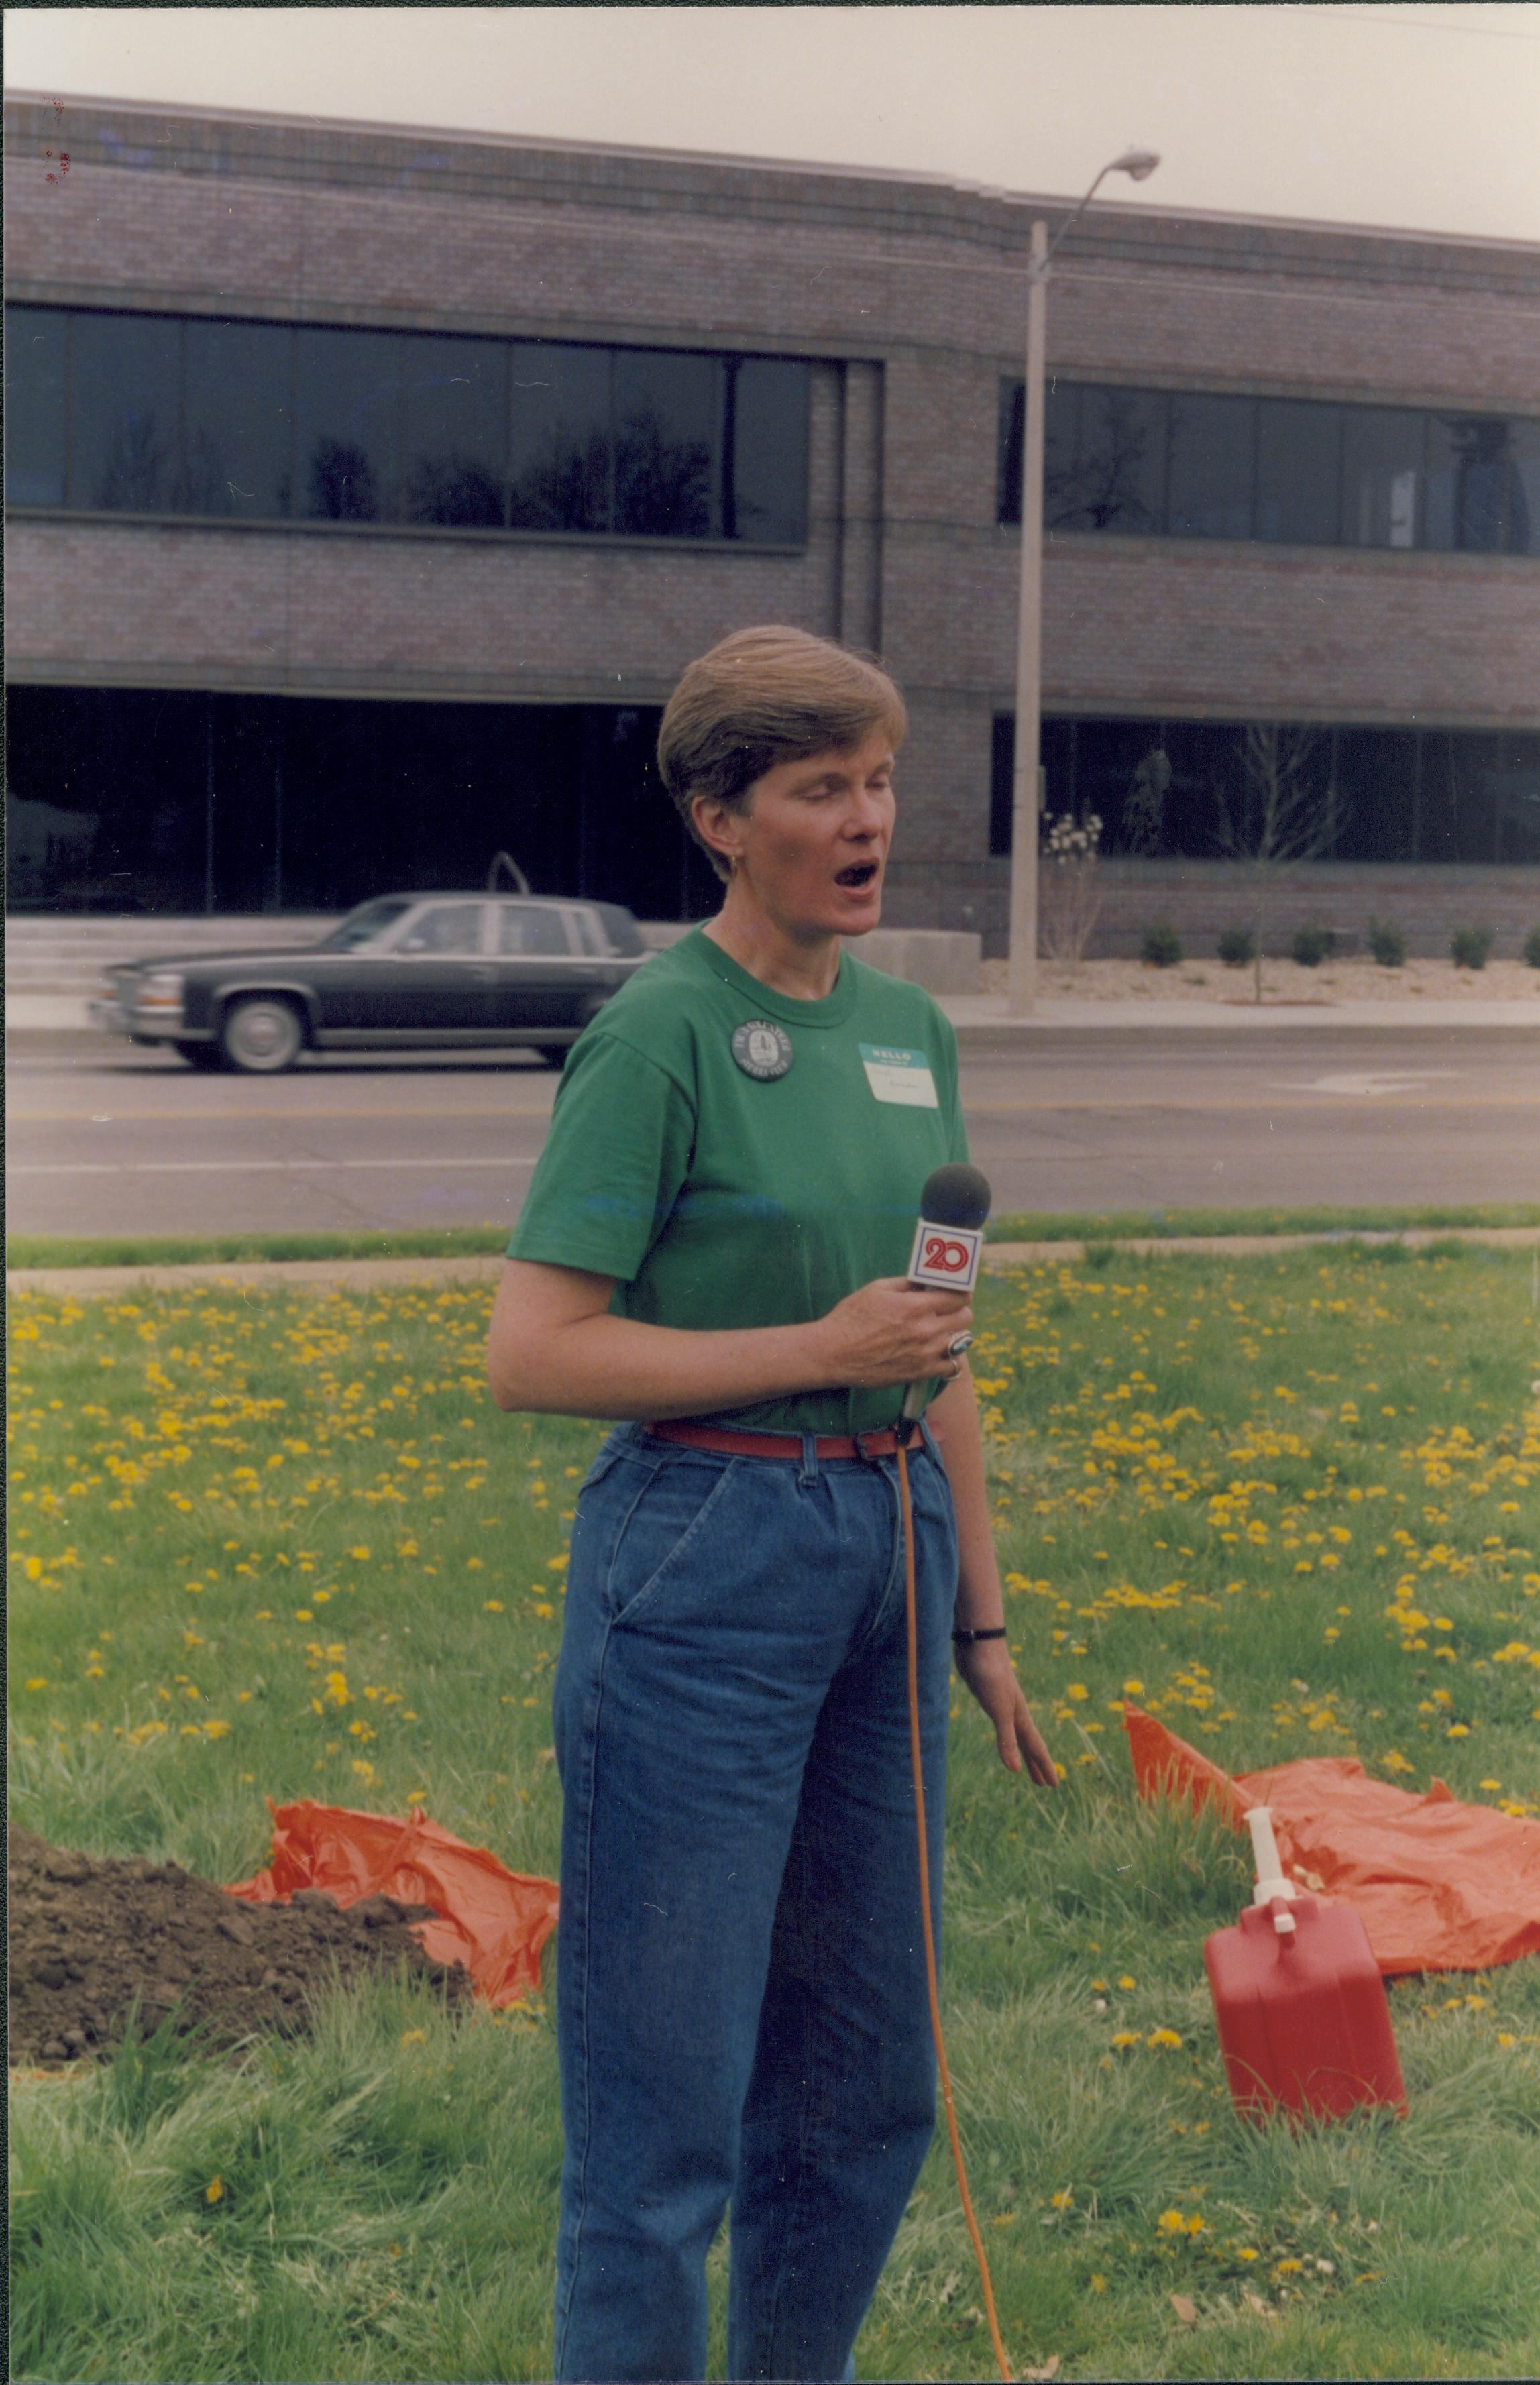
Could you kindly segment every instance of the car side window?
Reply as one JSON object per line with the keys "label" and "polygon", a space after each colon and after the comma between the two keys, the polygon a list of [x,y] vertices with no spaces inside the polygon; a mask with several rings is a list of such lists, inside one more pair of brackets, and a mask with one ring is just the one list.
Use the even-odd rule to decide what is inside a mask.
{"label": "car side window", "polygon": [[405,954],[442,955],[476,955],[481,950],[482,905],[474,903],[438,905],[420,915],[411,926],[398,949]]}
{"label": "car side window", "polygon": [[609,947],[597,916],[590,910],[579,909],[569,914],[569,918],[575,925],[580,951],[588,956],[608,957]]}
{"label": "car side window", "polygon": [[504,956],[547,956],[565,955],[569,950],[565,926],[560,911],[511,903],[500,907],[498,940],[498,951]]}

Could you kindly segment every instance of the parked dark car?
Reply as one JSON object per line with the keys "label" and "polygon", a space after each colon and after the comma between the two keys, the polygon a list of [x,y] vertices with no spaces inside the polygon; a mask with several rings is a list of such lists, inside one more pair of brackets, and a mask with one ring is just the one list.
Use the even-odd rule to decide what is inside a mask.
{"label": "parked dark car", "polygon": [[119,965],[106,970],[89,1013],[96,1025],[140,1043],[168,1043],[191,1063],[268,1074],[289,1068],[307,1048],[419,1048],[502,1044],[532,1046],[553,1067],[589,1021],[646,956],[634,918],[620,905],[547,898],[450,893],[379,896],[350,912],[320,943],[294,949],[172,955]]}

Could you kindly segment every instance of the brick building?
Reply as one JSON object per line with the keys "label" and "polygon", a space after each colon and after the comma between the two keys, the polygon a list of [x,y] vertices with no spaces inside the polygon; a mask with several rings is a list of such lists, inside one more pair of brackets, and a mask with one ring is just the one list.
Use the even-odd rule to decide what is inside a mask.
{"label": "brick building", "polygon": [[[332,907],[399,881],[478,881],[500,847],[543,883],[688,915],[710,892],[650,778],[656,713],[687,657],[745,621],[786,618],[883,652],[912,706],[889,916],[895,924],[976,928],[998,950],[1005,919],[1020,493],[1020,362],[1029,220],[1066,207],[900,176],[122,105],[19,99],[6,109],[9,837],[14,905],[230,909]],[[1316,729],[1307,765],[1338,785],[1344,821],[1315,889],[1461,885],[1509,932],[1540,903],[1540,247],[1096,206],[1056,261],[1050,302],[1043,745],[1050,809],[1096,808],[1106,820],[1129,920],[1151,880],[1168,915],[1214,883],[1218,805],[1245,816],[1240,730],[1257,720]]]}

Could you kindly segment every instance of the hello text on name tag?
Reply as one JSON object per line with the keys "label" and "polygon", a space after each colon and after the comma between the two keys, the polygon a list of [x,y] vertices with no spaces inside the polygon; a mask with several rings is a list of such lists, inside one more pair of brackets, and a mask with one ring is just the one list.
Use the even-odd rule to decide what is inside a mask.
{"label": "hello text on name tag", "polygon": [[923,1052],[893,1047],[883,1047],[862,1043],[858,1047],[870,1087],[876,1099],[886,1104],[936,1109],[939,1105],[935,1085],[928,1057]]}

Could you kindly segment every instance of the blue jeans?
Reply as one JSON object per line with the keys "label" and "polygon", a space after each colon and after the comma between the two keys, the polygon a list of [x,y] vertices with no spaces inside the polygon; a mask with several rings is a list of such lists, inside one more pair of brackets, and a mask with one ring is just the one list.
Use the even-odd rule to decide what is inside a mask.
{"label": "blue jeans", "polygon": [[[732,2202],[728,2372],[732,2379],[840,2379],[930,2141],[935,2109],[908,1741],[903,1560],[895,1460],[819,1462],[810,1438],[800,1462],[695,1451],[622,1426],[607,1442],[578,1501],[555,1702],[556,1746],[564,1796],[557,2020],[565,2142],[556,2303],[555,2376],[561,2379],[692,2379],[706,2374],[707,2250]],[[958,1558],[949,1488],[933,1444],[916,1442],[910,1462],[917,1544],[920,1705],[934,1926],[939,1939],[950,1637]]]}

